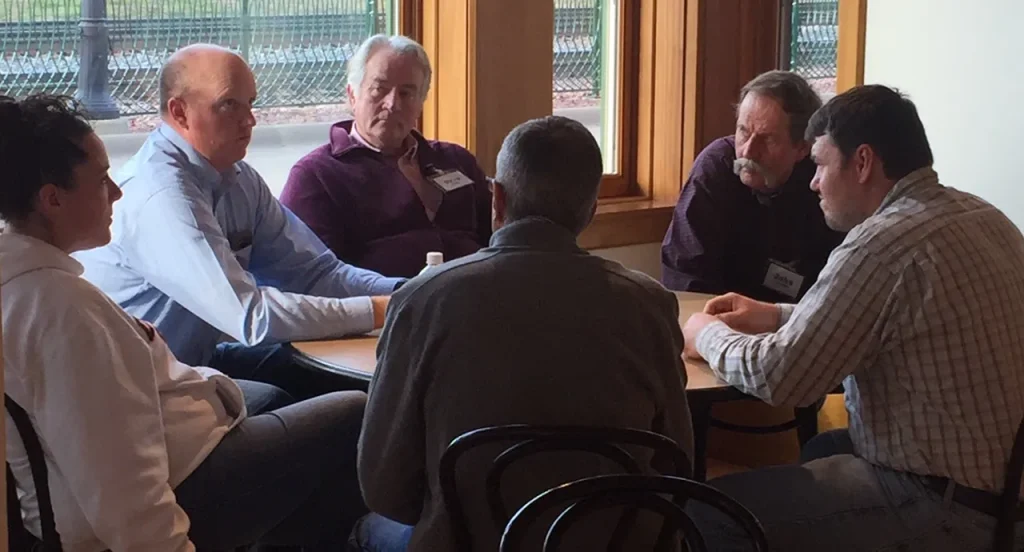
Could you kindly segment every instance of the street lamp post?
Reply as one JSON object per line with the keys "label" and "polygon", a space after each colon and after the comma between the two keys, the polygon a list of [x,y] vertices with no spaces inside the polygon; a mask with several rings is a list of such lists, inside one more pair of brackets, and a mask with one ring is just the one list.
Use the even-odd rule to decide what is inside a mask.
{"label": "street lamp post", "polygon": [[81,40],[79,49],[80,61],[76,98],[82,103],[92,119],[114,119],[119,117],[119,111],[109,91],[109,80],[108,61],[110,49],[109,36],[106,24],[106,0],[82,0],[82,10],[80,22]]}

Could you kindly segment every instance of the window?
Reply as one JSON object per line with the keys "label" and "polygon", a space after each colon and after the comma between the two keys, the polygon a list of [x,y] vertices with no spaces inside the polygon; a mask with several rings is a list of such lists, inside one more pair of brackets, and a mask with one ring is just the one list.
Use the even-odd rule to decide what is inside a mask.
{"label": "window", "polygon": [[780,49],[780,66],[798,73],[805,77],[825,101],[836,94],[838,26],[839,0],[785,0]]}
{"label": "window", "polygon": [[[154,126],[158,107],[156,74],[168,54],[191,43],[204,42],[218,44],[234,49],[247,59],[257,78],[261,122],[309,122],[336,119],[345,111],[344,80],[347,61],[361,41],[375,33],[394,32],[404,0],[143,0],[108,0],[83,4],[80,0],[8,0],[0,10],[4,56],[0,57],[0,89],[19,98],[36,92],[76,94],[87,99],[98,118],[130,117],[129,128],[145,130]],[[91,6],[110,40],[108,44],[102,34],[84,39],[78,29],[84,6]],[[103,54],[94,63],[82,62],[82,51],[94,51]],[[107,67],[105,78],[91,79],[82,72],[101,73]],[[95,82],[89,90],[78,90],[79,82]]]}
{"label": "window", "polygon": [[575,119],[591,130],[602,149],[606,176],[602,191],[602,197],[626,195],[632,188],[632,164],[628,154],[633,141],[628,106],[632,105],[633,89],[637,80],[631,70],[636,51],[633,45],[636,29],[635,2],[630,0],[555,0],[553,48],[553,113]]}

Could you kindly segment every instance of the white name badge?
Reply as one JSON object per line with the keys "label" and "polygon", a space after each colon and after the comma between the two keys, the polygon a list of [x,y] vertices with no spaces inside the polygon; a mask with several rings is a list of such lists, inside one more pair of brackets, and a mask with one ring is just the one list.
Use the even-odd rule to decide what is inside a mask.
{"label": "white name badge", "polygon": [[769,261],[769,267],[768,267],[763,285],[770,289],[793,299],[797,298],[803,282],[804,277],[796,272],[774,261]]}
{"label": "white name badge", "polygon": [[473,184],[473,180],[456,169],[433,177],[429,179],[446,192],[449,192],[468,185]]}

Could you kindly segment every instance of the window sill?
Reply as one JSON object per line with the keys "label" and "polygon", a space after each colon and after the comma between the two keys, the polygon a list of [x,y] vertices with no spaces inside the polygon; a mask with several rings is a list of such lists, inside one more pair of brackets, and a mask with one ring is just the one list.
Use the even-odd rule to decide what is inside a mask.
{"label": "window sill", "polygon": [[662,241],[672,216],[675,204],[639,198],[615,198],[601,200],[593,221],[580,236],[578,242],[581,247],[588,250],[624,246]]}

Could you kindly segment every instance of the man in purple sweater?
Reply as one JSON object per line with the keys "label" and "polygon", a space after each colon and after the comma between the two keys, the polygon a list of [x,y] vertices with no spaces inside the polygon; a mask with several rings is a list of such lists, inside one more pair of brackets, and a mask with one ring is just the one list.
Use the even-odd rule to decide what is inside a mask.
{"label": "man in purple sweater", "polygon": [[817,94],[802,77],[792,72],[772,71],[762,74],[745,85],[740,94],[735,135],[714,140],[697,157],[680,197],[662,247],[663,284],[669,289],[717,294],[735,292],[764,301],[797,302],[815,281],[833,249],[840,244],[845,234],[829,229],[818,206],[819,196],[808,187],[816,169],[809,157],[810,145],[803,136],[808,119],[822,104]]}
{"label": "man in purple sweater", "polygon": [[349,63],[347,94],[355,119],[332,125],[328,142],[295,163],[281,197],[281,202],[303,220],[342,261],[390,276],[414,277],[424,266],[427,252],[438,251],[448,260],[468,255],[487,245],[490,238],[491,195],[486,178],[471,152],[455,144],[428,140],[415,130],[431,80],[431,67],[423,47],[406,37],[377,35],[365,40]]}

